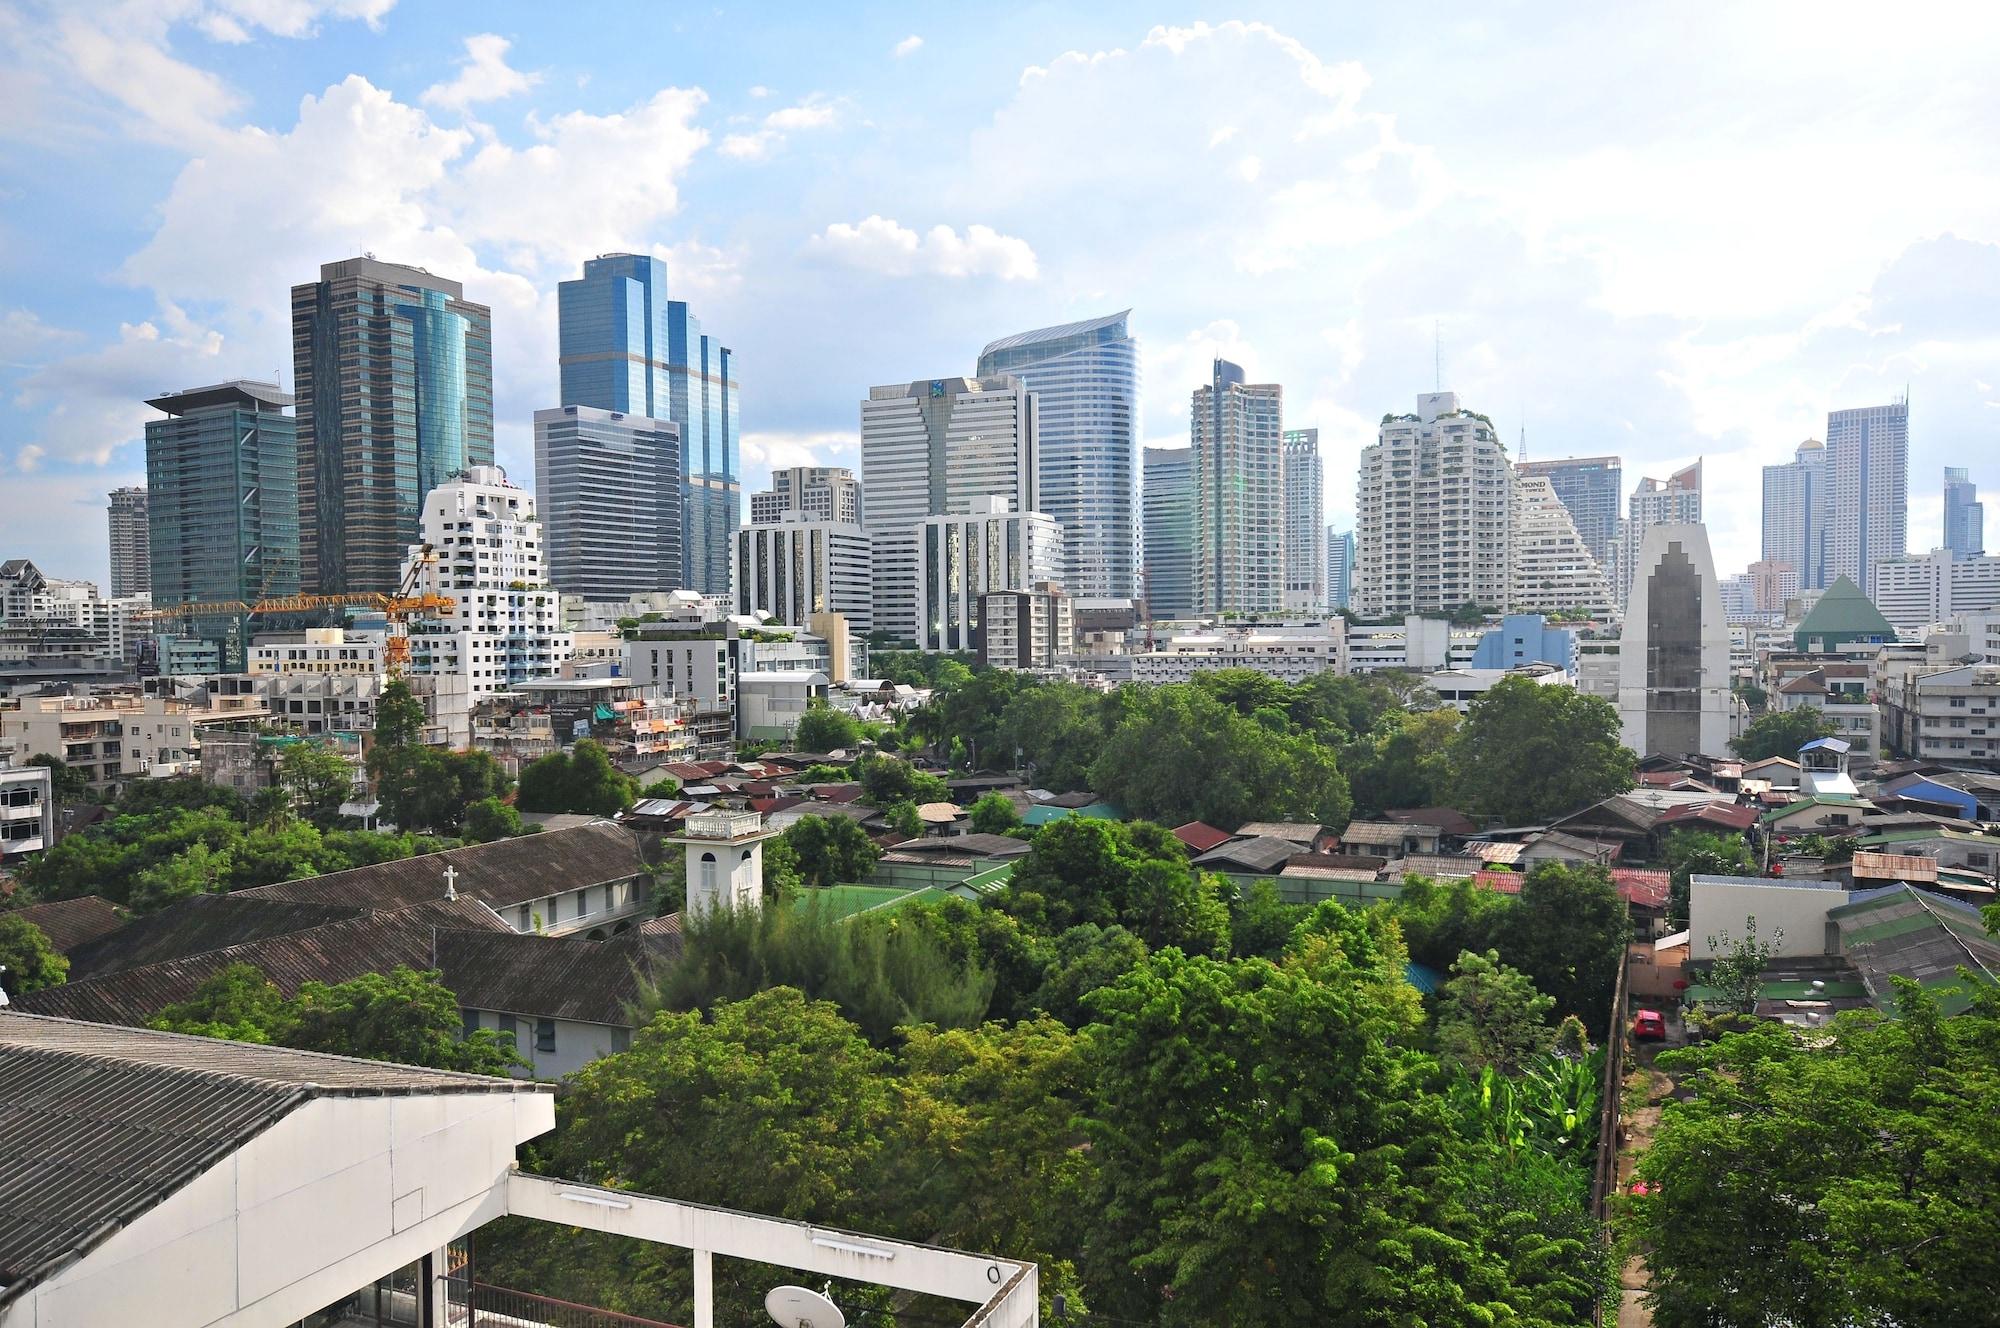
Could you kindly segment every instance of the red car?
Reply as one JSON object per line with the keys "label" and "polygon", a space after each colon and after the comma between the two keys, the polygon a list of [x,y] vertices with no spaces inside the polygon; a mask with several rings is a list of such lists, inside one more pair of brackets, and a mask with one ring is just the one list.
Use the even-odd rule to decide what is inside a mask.
{"label": "red car", "polygon": [[1640,1041],[1664,1041],[1666,1037],[1666,1028],[1663,1015],[1659,1011],[1643,1009],[1636,1013],[1632,1025],[1631,1033],[1634,1039]]}

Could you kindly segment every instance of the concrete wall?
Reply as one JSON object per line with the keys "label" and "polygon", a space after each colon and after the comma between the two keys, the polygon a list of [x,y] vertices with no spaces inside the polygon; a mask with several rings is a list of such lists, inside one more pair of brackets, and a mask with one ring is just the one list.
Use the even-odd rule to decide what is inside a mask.
{"label": "concrete wall", "polygon": [[[467,1031],[475,1027],[512,1033],[515,1049],[529,1065],[516,1071],[518,1077],[552,1081],[566,1076],[597,1059],[625,1049],[629,1044],[630,1028],[569,1020],[553,1020],[554,1051],[540,1049],[541,1020],[528,1013],[494,1011],[466,1011]],[[505,1021],[512,1019],[511,1030]]]}
{"label": "concrete wall", "polygon": [[1732,944],[1745,936],[1747,919],[1755,916],[1759,941],[1773,946],[1775,956],[1789,958],[1822,956],[1829,953],[1827,913],[1848,901],[1847,891],[1821,886],[1770,884],[1748,877],[1741,882],[1726,884],[1696,881],[1691,884],[1689,959],[1697,961],[1713,958],[1716,952],[1709,942],[1727,932]]}

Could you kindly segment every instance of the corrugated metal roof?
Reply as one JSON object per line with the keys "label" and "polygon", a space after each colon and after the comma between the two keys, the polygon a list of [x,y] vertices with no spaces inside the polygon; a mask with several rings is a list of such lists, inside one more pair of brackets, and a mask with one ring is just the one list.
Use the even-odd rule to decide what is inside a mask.
{"label": "corrugated metal roof", "polygon": [[455,889],[499,909],[575,889],[633,879],[645,870],[637,840],[629,830],[608,820],[585,826],[553,830],[237,892],[238,896],[379,908],[401,908],[444,896],[446,867],[456,868]]}
{"label": "corrugated metal roof", "polygon": [[[494,932],[439,931],[436,936],[437,966],[463,1008],[616,1026],[634,1026],[628,1007],[638,999],[641,972],[650,966],[647,948],[620,938],[602,942]],[[678,932],[671,948],[678,952]]]}
{"label": "corrugated metal roof", "polygon": [[79,982],[223,948],[365,915],[367,910],[358,906],[311,903],[280,899],[246,898],[236,895],[195,895],[134,921],[120,930],[79,948],[71,957],[70,982]]}
{"label": "corrugated metal roof", "polygon": [[66,955],[77,947],[113,932],[125,925],[124,920],[110,902],[95,894],[75,898],[28,905],[12,914],[35,924],[58,951]]}

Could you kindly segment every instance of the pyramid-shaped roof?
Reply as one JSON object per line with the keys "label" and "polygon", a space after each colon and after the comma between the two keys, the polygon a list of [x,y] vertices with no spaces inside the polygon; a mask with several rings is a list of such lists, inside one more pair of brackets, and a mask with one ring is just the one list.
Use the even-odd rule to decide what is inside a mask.
{"label": "pyramid-shaped roof", "polygon": [[1863,636],[1879,634],[1892,638],[1897,634],[1895,629],[1852,579],[1843,574],[1823,593],[1797,629],[1797,636]]}

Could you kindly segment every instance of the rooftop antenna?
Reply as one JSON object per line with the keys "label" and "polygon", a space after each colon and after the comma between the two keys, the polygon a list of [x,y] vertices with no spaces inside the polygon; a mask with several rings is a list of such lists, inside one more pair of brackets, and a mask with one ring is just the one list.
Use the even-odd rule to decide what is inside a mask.
{"label": "rooftop antenna", "polygon": [[1441,320],[1434,319],[1434,392],[1442,392],[1441,357]]}
{"label": "rooftop antenna", "polygon": [[846,1328],[845,1316],[828,1296],[804,1287],[784,1285],[770,1290],[765,1301],[766,1311],[781,1328]]}

